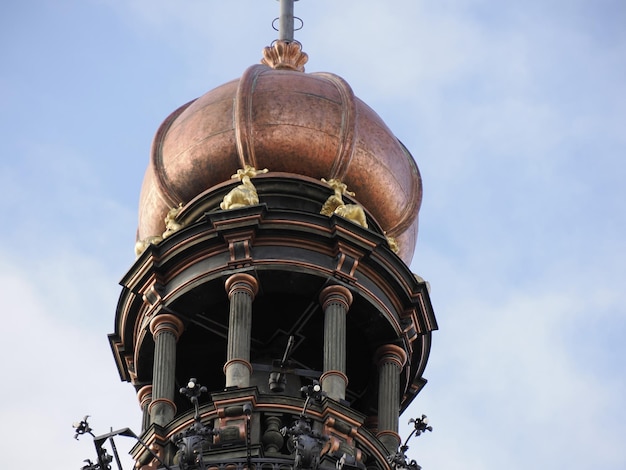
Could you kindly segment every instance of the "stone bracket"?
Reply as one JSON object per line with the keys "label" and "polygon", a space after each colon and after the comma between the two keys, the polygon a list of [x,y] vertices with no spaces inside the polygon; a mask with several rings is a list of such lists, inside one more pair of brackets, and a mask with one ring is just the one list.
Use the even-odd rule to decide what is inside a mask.
{"label": "stone bracket", "polygon": [[334,276],[338,279],[349,284],[355,284],[357,281],[355,275],[362,254],[343,243],[339,242],[338,246],[337,263],[334,272]]}

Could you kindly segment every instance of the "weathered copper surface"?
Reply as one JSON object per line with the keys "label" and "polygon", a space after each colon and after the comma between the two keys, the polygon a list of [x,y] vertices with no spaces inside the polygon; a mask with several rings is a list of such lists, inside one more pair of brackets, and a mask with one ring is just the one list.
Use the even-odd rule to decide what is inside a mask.
{"label": "weathered copper surface", "polygon": [[356,195],[355,199],[373,215],[389,236],[398,240],[401,258],[409,264],[417,236],[418,214],[422,192],[420,173],[414,161],[376,113],[354,95],[349,85],[340,77],[327,73],[307,74],[289,70],[275,70],[265,65],[255,65],[246,70],[240,79],[225,84],[176,110],[161,126],[154,139],[150,161],[143,184],[139,212],[138,240],[160,234],[165,230],[164,219],[170,208],[186,203],[202,192],[229,179],[234,172],[245,165],[328,180],[335,178],[345,183]]}

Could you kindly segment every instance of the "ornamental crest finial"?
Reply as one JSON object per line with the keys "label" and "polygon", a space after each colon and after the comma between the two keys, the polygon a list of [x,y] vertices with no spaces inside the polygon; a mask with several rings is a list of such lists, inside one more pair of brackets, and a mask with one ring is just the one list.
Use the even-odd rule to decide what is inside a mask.
{"label": "ornamental crest finial", "polygon": [[270,46],[263,48],[263,58],[260,62],[276,70],[291,70],[304,72],[304,66],[308,60],[308,55],[302,51],[302,45],[297,41],[276,40]]}

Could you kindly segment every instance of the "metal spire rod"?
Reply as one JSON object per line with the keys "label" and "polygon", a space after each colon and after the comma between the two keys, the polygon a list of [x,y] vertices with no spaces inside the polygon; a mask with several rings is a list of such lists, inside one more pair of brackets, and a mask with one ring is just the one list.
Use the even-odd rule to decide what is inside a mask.
{"label": "metal spire rod", "polygon": [[294,1],[298,0],[280,0],[279,32],[279,40],[283,40],[291,43],[294,39]]}

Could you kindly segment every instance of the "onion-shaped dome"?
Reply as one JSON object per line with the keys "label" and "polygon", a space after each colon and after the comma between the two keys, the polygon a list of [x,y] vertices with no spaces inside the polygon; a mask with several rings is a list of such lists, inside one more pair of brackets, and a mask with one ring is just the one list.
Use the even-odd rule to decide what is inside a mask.
{"label": "onion-shaped dome", "polygon": [[139,240],[162,234],[165,230],[164,219],[170,209],[186,203],[203,192],[230,179],[237,169],[250,165],[254,168],[306,176],[318,179],[337,179],[345,183],[356,199],[376,220],[388,236],[398,240],[400,258],[408,264],[411,260],[416,240],[422,189],[419,171],[411,155],[370,107],[356,97],[347,82],[338,76],[330,73],[304,73],[302,63],[306,61],[306,55],[300,52],[298,43],[279,42],[271,48],[266,48],[264,63],[248,68],[240,79],[229,82],[182,106],[171,114],[159,128],[153,142],[150,163],[145,176],[140,201],[138,235]]}

